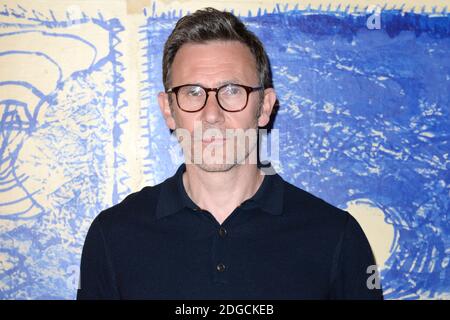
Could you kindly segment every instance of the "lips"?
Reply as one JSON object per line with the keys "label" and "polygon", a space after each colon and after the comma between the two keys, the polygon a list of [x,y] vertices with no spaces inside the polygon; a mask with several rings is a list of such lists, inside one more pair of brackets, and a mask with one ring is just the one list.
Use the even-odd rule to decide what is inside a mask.
{"label": "lips", "polygon": [[222,143],[227,139],[223,138],[211,137],[205,137],[207,138],[203,138],[202,141],[204,143]]}

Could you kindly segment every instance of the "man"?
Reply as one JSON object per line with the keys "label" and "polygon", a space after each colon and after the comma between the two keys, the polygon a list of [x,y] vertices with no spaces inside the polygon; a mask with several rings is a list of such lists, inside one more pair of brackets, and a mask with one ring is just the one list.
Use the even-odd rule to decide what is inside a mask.
{"label": "man", "polygon": [[165,90],[157,96],[167,126],[176,132],[184,151],[186,163],[180,166],[174,176],[157,185],[132,194],[119,204],[100,213],[93,222],[87,235],[82,255],[79,299],[382,299],[381,290],[370,286],[368,271],[375,263],[368,241],[355,219],[348,214],[286,182],[277,174],[265,175],[254,161],[257,150],[255,139],[249,134],[235,144],[236,132],[252,133],[268,124],[277,96],[270,86],[269,65],[262,43],[232,14],[206,8],[180,19],[165,45],[163,61],[163,79]]}

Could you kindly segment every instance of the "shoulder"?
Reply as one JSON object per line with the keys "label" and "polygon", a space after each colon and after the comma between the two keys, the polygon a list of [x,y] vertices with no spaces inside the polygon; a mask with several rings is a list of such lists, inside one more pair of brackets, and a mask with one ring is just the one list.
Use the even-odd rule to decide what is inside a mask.
{"label": "shoulder", "polygon": [[368,244],[368,240],[361,226],[355,218],[348,212],[339,208],[320,198],[285,181],[284,188],[284,213],[290,225],[294,225],[304,232],[308,232],[314,235],[315,239],[326,239],[326,242],[335,243],[337,248],[342,241],[346,244],[354,244],[354,246],[362,246],[367,252]]}
{"label": "shoulder", "polygon": [[95,218],[92,224],[100,226],[103,229],[116,229],[125,227],[131,224],[138,224],[144,221],[151,221],[154,217],[155,208],[157,204],[161,190],[162,183],[152,186],[148,186],[144,187],[139,191],[129,194],[120,202],[100,212]]}
{"label": "shoulder", "polygon": [[353,218],[347,211],[343,210],[321,198],[290,183],[283,179],[284,183],[284,188],[283,205],[285,214],[294,218],[300,218],[304,221],[308,221],[310,223],[317,223],[323,226],[324,228],[329,227],[336,228],[342,230],[349,221],[353,219]]}

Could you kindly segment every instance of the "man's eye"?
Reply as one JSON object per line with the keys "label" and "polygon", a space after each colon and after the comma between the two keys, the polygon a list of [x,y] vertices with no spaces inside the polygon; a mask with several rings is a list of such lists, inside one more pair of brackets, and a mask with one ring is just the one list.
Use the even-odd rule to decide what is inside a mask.
{"label": "man's eye", "polygon": [[190,96],[200,96],[204,93],[203,92],[202,88],[198,87],[191,87],[187,90],[187,94]]}
{"label": "man's eye", "polygon": [[226,95],[231,95],[231,96],[240,94],[241,92],[241,88],[237,86],[234,86],[231,85],[227,86],[222,89],[222,93]]}

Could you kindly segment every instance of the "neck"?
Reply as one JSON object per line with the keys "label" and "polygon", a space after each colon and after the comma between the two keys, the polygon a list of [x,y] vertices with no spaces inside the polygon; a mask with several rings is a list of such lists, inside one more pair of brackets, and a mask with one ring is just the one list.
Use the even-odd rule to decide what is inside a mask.
{"label": "neck", "polygon": [[201,208],[210,212],[216,219],[221,224],[233,211],[237,207],[243,202],[255,194],[264,179],[262,172],[258,169],[256,164],[247,164],[237,165],[228,171],[220,172],[211,172],[205,171],[193,164],[187,164],[185,173],[183,175],[183,183],[186,191],[190,198]]}

